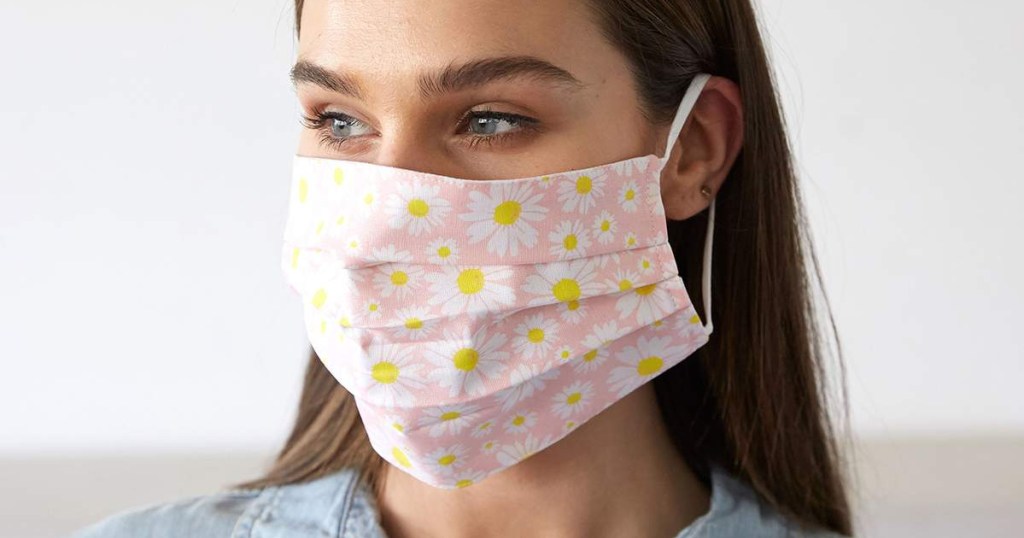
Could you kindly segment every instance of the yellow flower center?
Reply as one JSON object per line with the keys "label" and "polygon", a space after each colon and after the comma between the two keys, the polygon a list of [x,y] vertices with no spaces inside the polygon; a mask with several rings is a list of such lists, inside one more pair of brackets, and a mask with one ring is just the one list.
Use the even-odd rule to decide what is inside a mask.
{"label": "yellow flower center", "polygon": [[564,238],[563,243],[564,247],[566,251],[571,251],[577,249],[578,240],[575,234],[569,234]]}
{"label": "yellow flower center", "polygon": [[639,361],[637,365],[637,373],[642,376],[649,376],[659,371],[663,365],[663,360],[657,356],[650,356]]}
{"label": "yellow flower center", "polygon": [[485,280],[483,272],[478,268],[472,268],[461,271],[457,279],[457,284],[460,291],[464,294],[475,294],[483,289]]}
{"label": "yellow flower center", "polygon": [[410,214],[415,217],[424,217],[428,215],[429,211],[429,206],[423,199],[413,199],[408,202],[407,209]]}
{"label": "yellow flower center", "polygon": [[581,195],[585,195],[589,193],[592,187],[592,179],[588,176],[584,175],[579,177],[576,182],[576,189],[577,193]]}
{"label": "yellow flower center", "polygon": [[386,361],[382,361],[373,365],[371,374],[374,379],[380,383],[385,384],[389,384],[394,382],[397,380],[399,373],[399,368],[392,363]]}
{"label": "yellow flower center", "polygon": [[403,466],[407,467],[411,467],[412,465],[410,461],[406,455],[397,447],[393,447],[392,454],[397,461]]}
{"label": "yellow flower center", "polygon": [[516,201],[510,200],[502,203],[495,207],[494,214],[494,221],[499,224],[504,225],[511,225],[515,223],[519,217],[521,212],[521,205]]}
{"label": "yellow flower center", "polygon": [[321,308],[325,302],[327,297],[327,294],[325,290],[321,288],[316,291],[313,296],[311,300],[312,305],[316,308]]}
{"label": "yellow flower center", "polygon": [[580,296],[580,291],[578,283],[573,279],[561,279],[552,287],[554,297],[560,301],[567,302],[577,300]]}
{"label": "yellow flower center", "polygon": [[479,354],[474,348],[464,348],[457,350],[453,357],[453,361],[456,368],[465,371],[470,371],[474,369],[479,359]]}
{"label": "yellow flower center", "polygon": [[634,290],[637,294],[646,296],[652,293],[656,287],[656,282],[655,284],[651,284],[639,287]]}

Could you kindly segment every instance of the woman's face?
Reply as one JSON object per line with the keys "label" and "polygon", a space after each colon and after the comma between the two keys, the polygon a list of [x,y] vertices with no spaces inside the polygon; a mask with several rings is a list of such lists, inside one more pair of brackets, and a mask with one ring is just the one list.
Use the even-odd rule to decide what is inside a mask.
{"label": "woman's face", "polygon": [[324,118],[320,129],[302,129],[298,151],[302,155],[363,161],[470,179],[489,179],[522,177],[592,166],[660,151],[659,135],[643,118],[626,59],[605,40],[582,0],[441,0],[307,0],[302,12],[298,62],[293,73],[303,115],[310,119]]}

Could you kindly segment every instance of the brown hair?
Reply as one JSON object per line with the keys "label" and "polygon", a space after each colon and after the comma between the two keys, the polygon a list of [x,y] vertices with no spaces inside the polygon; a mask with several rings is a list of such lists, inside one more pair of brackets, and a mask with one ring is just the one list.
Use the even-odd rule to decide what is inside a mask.
{"label": "brown hair", "polygon": [[[589,0],[603,34],[628,57],[645,114],[655,123],[668,123],[692,77],[701,71],[728,78],[740,87],[744,112],[744,147],[717,196],[713,275],[716,331],[709,343],[653,381],[663,417],[681,454],[699,477],[708,484],[711,462],[716,462],[753,487],[771,506],[796,521],[850,535],[852,526],[846,483],[849,418],[842,353],[806,222],[773,78],[750,0]],[[307,481],[351,466],[359,470],[360,481],[379,493],[386,462],[371,447],[351,395],[331,376],[311,349],[295,425],[265,476],[235,486],[250,488]],[[707,217],[706,211],[684,221],[668,221],[669,239],[687,290],[700,289],[701,258]],[[826,357],[833,342],[839,375],[841,430],[833,423]],[[303,0],[295,0],[296,34],[300,32]],[[816,303],[812,286],[820,288],[823,304]],[[827,314],[827,325],[816,317],[820,310]]]}

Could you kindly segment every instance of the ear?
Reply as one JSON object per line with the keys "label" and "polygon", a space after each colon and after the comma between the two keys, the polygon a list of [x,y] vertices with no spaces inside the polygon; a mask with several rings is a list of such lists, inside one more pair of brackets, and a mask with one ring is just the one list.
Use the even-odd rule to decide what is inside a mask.
{"label": "ear", "polygon": [[[667,219],[684,220],[708,207],[711,200],[720,189],[736,159],[743,142],[743,112],[740,92],[737,84],[726,78],[715,76],[710,78],[681,130],[678,140],[674,142],[671,155],[662,172],[661,189]],[[712,192],[706,198],[701,192],[701,187],[706,185]]]}

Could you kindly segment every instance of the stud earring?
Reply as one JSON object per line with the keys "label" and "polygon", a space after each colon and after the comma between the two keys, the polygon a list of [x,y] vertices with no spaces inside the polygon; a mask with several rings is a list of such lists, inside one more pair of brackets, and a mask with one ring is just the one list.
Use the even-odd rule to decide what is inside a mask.
{"label": "stud earring", "polygon": [[700,192],[704,197],[708,198],[711,196],[712,192],[710,188],[706,185],[702,185]]}

